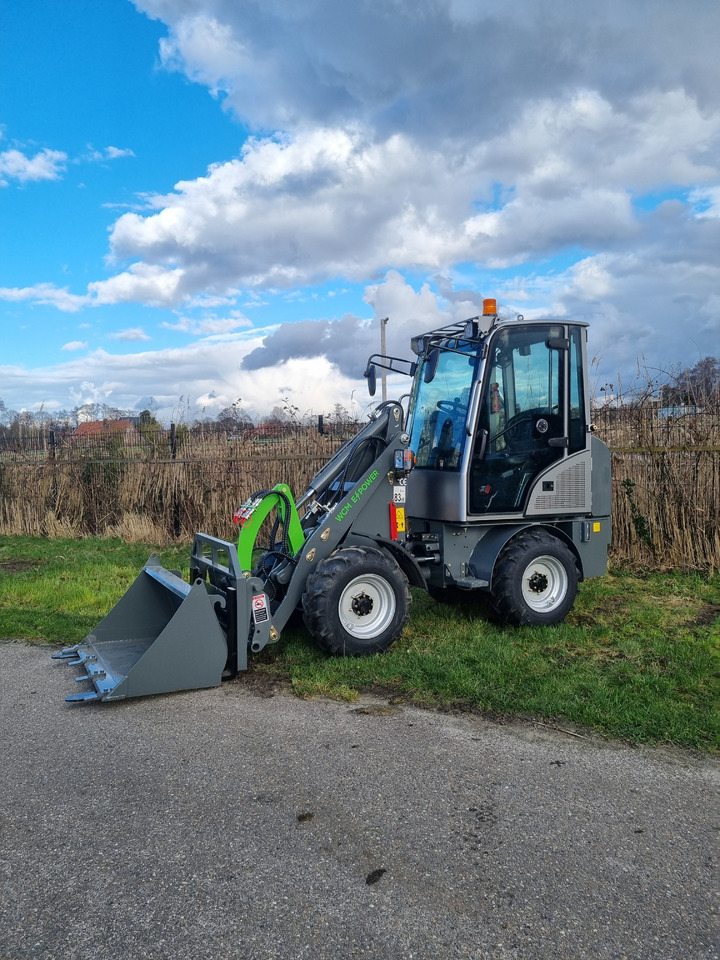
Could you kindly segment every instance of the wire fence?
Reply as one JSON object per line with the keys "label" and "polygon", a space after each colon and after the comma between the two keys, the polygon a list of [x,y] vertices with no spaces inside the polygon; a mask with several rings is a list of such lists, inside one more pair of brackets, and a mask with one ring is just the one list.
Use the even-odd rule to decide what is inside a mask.
{"label": "wire fence", "polygon": [[[189,540],[197,530],[228,539],[236,537],[231,516],[254,491],[285,482],[298,495],[306,490],[312,477],[347,439],[355,434],[361,424],[271,424],[239,431],[191,431],[182,427],[98,431],[97,435],[82,437],[71,431],[37,430],[23,436],[0,439],[0,534],[57,537],[112,536],[161,544],[173,540]],[[595,412],[596,433],[611,446],[613,465],[613,558],[655,568],[720,569],[720,416],[715,409],[679,408],[669,411],[652,404],[616,408],[607,407]]]}
{"label": "wire fence", "polygon": [[113,536],[164,544],[169,539],[189,539],[198,529],[229,538],[233,536],[231,520],[236,508],[255,491],[284,481],[295,491],[304,490],[312,477],[360,425],[355,424],[319,425],[311,427],[299,425],[269,425],[240,432],[194,431],[179,428],[117,431],[108,429],[91,436],[52,430],[0,441],[0,534],[79,537],[88,535]]}

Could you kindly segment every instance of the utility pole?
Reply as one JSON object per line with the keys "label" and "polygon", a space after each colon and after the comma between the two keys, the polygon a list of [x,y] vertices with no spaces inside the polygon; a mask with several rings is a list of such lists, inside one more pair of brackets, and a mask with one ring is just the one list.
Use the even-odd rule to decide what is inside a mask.
{"label": "utility pole", "polygon": [[[380,351],[382,356],[386,356],[386,328],[389,318],[387,317],[380,320],[381,328],[381,347]],[[387,402],[387,386],[386,377],[387,371],[383,366],[381,373],[382,395],[382,401]]]}

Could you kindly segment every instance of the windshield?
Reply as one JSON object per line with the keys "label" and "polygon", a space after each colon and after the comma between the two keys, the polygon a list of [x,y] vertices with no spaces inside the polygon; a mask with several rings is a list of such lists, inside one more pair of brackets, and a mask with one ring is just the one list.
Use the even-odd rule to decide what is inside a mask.
{"label": "windshield", "polygon": [[473,347],[468,345],[465,352],[441,351],[436,373],[430,384],[424,381],[421,370],[416,381],[416,393],[413,406],[410,447],[416,454],[416,467],[459,471],[466,438],[465,426],[471,390],[478,360]]}

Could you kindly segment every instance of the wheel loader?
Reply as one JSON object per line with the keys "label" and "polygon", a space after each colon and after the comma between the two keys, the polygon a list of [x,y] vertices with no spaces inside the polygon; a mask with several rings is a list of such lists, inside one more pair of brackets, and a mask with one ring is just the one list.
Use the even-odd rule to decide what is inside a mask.
{"label": "wheel loader", "polygon": [[378,369],[409,376],[409,389],[402,399],[378,403],[364,428],[335,453],[296,502],[285,483],[256,493],[237,510],[238,544],[198,532],[193,539],[188,582],[152,556],[125,595],[85,639],[55,655],[83,669],[76,681],[92,687],[66,697],[70,702],[112,700],[217,685],[247,668],[248,656],[277,641],[293,615],[299,611],[312,638],[328,654],[353,656],[384,651],[398,638],[409,618],[412,586],[454,603],[482,595],[499,623],[549,625],[561,622],[573,606],[579,581],[605,574],[611,530],[611,462],[608,448],[593,433],[588,390],[586,324],[562,319],[500,319],[493,300],[486,300],[482,315],[416,336],[410,341],[414,360],[373,354],[364,373],[373,396]]}

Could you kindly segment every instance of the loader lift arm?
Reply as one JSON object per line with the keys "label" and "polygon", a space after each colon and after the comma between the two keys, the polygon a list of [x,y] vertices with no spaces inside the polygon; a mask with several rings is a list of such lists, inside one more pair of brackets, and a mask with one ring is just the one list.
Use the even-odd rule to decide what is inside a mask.
{"label": "loader lift arm", "polygon": [[[391,540],[388,504],[393,492],[385,480],[392,470],[395,447],[407,446],[402,407],[394,401],[385,401],[375,409],[368,424],[354,437],[347,441],[311,480],[307,491],[294,504],[288,487],[282,484],[269,491],[259,491],[236,512],[242,523],[239,536],[238,551],[244,569],[263,580],[271,608],[277,637],[301,602],[307,579],[321,561],[348,540],[355,542],[368,511],[375,513],[371,505],[377,500],[374,540],[379,535]],[[274,507],[277,512],[267,547],[258,551],[257,535],[263,520],[269,517]],[[368,496],[368,477],[372,476],[372,495]],[[376,482],[381,476],[385,481],[384,493],[382,485]],[[424,582],[418,573],[412,582]],[[408,556],[407,562],[412,568],[414,561]]]}

